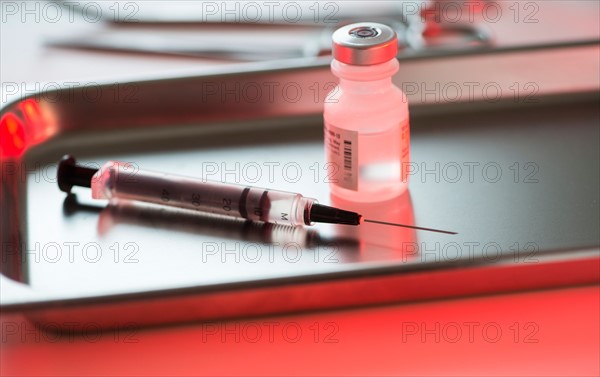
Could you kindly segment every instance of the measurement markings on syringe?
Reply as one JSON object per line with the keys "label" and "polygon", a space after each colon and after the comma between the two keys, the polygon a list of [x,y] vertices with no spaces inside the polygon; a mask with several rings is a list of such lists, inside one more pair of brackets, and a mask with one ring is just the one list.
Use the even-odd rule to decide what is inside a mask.
{"label": "measurement markings on syringe", "polygon": [[[135,180],[125,179],[120,175],[127,173],[125,163],[109,161],[99,169],[89,168],[77,164],[75,158],[65,154],[60,162],[57,174],[60,191],[70,193],[73,186],[91,187],[92,198],[106,200],[120,199],[138,201],[155,204],[167,204],[172,207],[198,210],[202,212],[238,217],[245,213],[248,220],[254,220],[253,216],[261,216],[256,218],[266,222],[294,225],[313,225],[313,223],[327,223],[357,225],[365,222],[452,234],[457,233],[405,224],[392,223],[371,219],[365,219],[358,213],[320,204],[314,199],[305,197],[298,193],[249,187],[219,182],[208,182],[193,178],[149,171],[137,172]],[[250,216],[247,207],[259,203]],[[356,145],[355,139],[350,145]],[[243,200],[248,205],[242,206]],[[239,211],[232,211],[237,206]]]}

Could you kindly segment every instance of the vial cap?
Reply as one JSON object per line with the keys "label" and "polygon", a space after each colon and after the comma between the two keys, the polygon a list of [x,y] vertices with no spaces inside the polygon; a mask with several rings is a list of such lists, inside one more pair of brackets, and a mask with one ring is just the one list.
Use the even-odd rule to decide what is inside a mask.
{"label": "vial cap", "polygon": [[333,57],[340,62],[353,65],[371,65],[384,63],[396,57],[398,49],[398,45],[397,36],[394,30],[388,26],[383,24],[368,22],[362,22],[344,26],[338,29],[334,32],[332,37],[333,43]]}

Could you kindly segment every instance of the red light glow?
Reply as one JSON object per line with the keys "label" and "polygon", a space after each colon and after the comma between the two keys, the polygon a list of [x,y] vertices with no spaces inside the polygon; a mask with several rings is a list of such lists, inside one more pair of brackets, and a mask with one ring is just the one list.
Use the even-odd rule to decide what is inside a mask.
{"label": "red light glow", "polygon": [[40,109],[38,103],[33,99],[28,99],[21,102],[19,106],[28,124],[37,124],[41,122],[42,118]]}
{"label": "red light glow", "polygon": [[8,113],[1,118],[0,123],[0,154],[4,157],[14,157],[20,155],[25,150],[26,142],[24,126],[21,120],[12,113]]}

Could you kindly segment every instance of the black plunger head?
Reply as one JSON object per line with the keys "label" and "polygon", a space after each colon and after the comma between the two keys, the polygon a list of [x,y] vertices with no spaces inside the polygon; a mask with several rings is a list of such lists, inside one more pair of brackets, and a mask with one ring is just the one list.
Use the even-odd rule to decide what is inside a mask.
{"label": "black plunger head", "polygon": [[91,182],[92,178],[99,169],[90,168],[78,165],[74,157],[70,155],[64,155],[59,162],[57,173],[57,180],[60,190],[69,194],[73,186],[91,187]]}

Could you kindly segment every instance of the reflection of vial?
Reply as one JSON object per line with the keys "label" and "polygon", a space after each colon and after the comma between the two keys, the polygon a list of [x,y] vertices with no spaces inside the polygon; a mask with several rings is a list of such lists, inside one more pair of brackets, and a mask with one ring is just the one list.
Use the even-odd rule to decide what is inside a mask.
{"label": "reflection of vial", "polygon": [[394,31],[386,25],[365,22],[344,26],[333,33],[333,54],[332,71],[340,80],[339,85],[326,97],[324,114],[325,128],[325,149],[331,180],[330,188],[333,195],[356,202],[367,202],[384,201],[402,194],[407,188],[406,168],[409,161],[409,121],[408,104],[405,94],[392,83],[392,77],[399,69],[397,58],[397,37]]}

